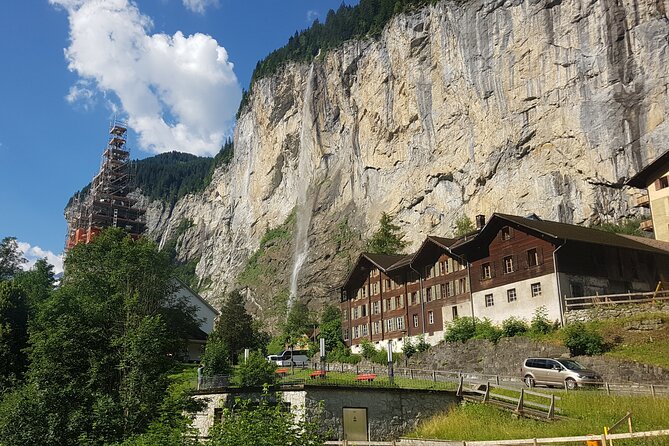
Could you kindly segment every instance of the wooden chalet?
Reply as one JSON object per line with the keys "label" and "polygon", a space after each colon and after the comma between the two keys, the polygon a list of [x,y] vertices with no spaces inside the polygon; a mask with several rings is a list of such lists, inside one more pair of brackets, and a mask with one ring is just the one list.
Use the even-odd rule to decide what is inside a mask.
{"label": "wooden chalet", "polygon": [[645,238],[621,235],[569,224],[541,220],[535,216],[526,218],[503,214],[494,214],[486,224],[483,218],[477,218],[478,231],[459,239],[428,236],[416,252],[409,255],[381,255],[365,253],[360,256],[340,288],[343,336],[347,344],[356,350],[365,339],[377,345],[390,339],[396,341],[399,350],[407,337],[425,336],[426,341],[434,344],[442,340],[446,323],[462,316],[473,316],[499,323],[510,317],[531,320],[538,308],[544,307],[548,319],[563,322],[565,298],[620,293],[653,291],[659,282],[669,280],[669,244]]}

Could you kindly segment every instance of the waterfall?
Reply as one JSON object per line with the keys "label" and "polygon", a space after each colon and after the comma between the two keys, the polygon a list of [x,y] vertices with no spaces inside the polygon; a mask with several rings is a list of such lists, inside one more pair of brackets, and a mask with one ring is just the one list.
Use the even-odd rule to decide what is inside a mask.
{"label": "waterfall", "polygon": [[304,91],[302,117],[302,126],[300,132],[300,142],[297,173],[297,195],[296,218],[295,248],[293,260],[293,266],[290,283],[290,293],[288,303],[289,310],[297,297],[298,280],[300,271],[307,257],[309,245],[308,240],[308,233],[317,192],[312,190],[309,195],[309,186],[312,181],[314,167],[312,160],[314,152],[313,130],[314,122],[312,106],[314,66],[312,62],[307,80],[307,84]]}

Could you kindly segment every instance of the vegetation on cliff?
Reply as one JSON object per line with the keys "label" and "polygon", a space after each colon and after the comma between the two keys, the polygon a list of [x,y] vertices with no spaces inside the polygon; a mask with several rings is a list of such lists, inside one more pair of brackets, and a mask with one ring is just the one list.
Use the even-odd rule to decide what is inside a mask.
{"label": "vegetation on cliff", "polygon": [[[286,45],[273,51],[266,57],[258,62],[252,75],[251,86],[259,79],[273,74],[289,61],[309,61],[319,54],[323,55],[328,51],[339,46],[344,42],[351,39],[369,37],[376,37],[380,35],[384,27],[396,14],[420,8],[426,5],[436,3],[436,0],[361,0],[357,6],[348,6],[343,3],[336,11],[330,9],[323,24],[317,18],[309,28],[291,35]],[[244,90],[237,117],[248,102],[250,92]]]}

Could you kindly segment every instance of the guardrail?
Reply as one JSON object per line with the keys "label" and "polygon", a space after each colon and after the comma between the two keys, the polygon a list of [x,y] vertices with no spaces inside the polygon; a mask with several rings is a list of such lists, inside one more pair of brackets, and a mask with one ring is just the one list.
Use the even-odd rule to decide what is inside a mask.
{"label": "guardrail", "polygon": [[636,304],[669,301],[669,291],[659,291],[657,292],[631,293],[600,295],[576,297],[565,297],[565,309],[568,311],[572,310],[585,309],[606,305]]}

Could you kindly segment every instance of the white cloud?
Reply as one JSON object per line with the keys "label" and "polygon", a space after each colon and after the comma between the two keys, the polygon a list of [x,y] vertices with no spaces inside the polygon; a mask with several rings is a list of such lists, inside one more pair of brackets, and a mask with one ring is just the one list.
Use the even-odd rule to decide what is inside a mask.
{"label": "white cloud", "polygon": [[23,253],[23,256],[29,261],[22,266],[24,270],[28,270],[32,268],[37,260],[44,258],[46,258],[47,262],[54,266],[54,273],[58,274],[63,272],[63,256],[54,254],[53,252],[43,249],[38,246],[33,246],[26,242],[17,242],[19,250]]}
{"label": "white cloud", "polygon": [[[68,13],[70,28],[70,45],[65,51],[69,69],[103,93],[113,93],[120,102],[120,108],[128,117],[129,124],[139,135],[139,144],[145,150],[158,153],[176,149],[200,155],[217,153],[226,136],[230,135],[241,94],[241,89],[226,51],[210,36],[199,33],[185,37],[179,30],[173,35],[149,33],[152,26],[152,20],[141,13],[131,0],[49,0],[51,4],[65,8]],[[77,84],[68,96],[77,97]]]}
{"label": "white cloud", "polygon": [[64,98],[71,104],[79,104],[86,110],[93,108],[96,102],[96,93],[94,89],[95,88],[90,81],[82,79],[77,81],[75,85],[71,86],[68,95]]}
{"label": "white cloud", "polygon": [[315,10],[311,10],[307,11],[306,19],[308,23],[311,23],[320,16],[319,12]]}
{"label": "white cloud", "polygon": [[190,10],[197,13],[203,14],[208,6],[219,6],[219,0],[182,0],[185,7]]}

